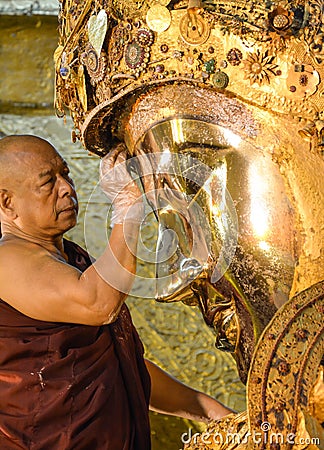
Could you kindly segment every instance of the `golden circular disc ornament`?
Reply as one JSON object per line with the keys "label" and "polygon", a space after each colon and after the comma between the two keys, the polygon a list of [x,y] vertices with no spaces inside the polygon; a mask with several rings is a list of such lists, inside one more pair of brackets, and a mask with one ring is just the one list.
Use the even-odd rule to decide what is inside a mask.
{"label": "golden circular disc ornament", "polygon": [[179,24],[180,34],[182,38],[187,44],[192,45],[200,45],[204,43],[208,40],[210,33],[210,28],[208,24],[202,16],[195,11],[188,10],[186,14],[182,17]]}
{"label": "golden circular disc ornament", "polygon": [[157,32],[161,32],[166,31],[169,27],[171,23],[171,15],[168,9],[164,6],[160,4],[154,4],[148,11],[146,17],[146,22],[149,28],[153,31]]}

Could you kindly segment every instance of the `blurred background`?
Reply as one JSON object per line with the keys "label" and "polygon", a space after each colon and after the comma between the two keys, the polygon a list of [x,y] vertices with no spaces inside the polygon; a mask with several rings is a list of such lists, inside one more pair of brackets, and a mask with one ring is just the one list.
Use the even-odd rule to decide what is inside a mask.
{"label": "blurred background", "polygon": [[[0,137],[11,134],[34,134],[49,140],[68,161],[77,189],[80,205],[79,224],[67,236],[83,246],[88,245],[92,253],[99,255],[105,244],[105,233],[98,233],[106,224],[106,207],[100,194],[97,189],[99,159],[86,151],[79,142],[73,144],[71,138],[72,123],[69,118],[65,121],[56,117],[53,107],[54,87],[54,75],[53,54],[57,44],[57,22],[58,0],[0,0],[0,66],[1,70],[0,85]],[[212,331],[207,328],[198,310],[178,303],[172,304],[158,304],[152,299],[143,299],[130,297],[127,302],[131,310],[134,322],[143,341],[147,357],[182,381],[211,395],[232,408],[241,411],[245,409],[245,389],[239,380],[232,358],[214,348],[214,337]],[[193,433],[204,430],[204,425],[153,413],[151,418],[153,450],[177,450],[183,447],[182,441],[186,439],[191,428]],[[154,231],[149,225],[145,231],[145,239],[154,239]],[[142,265],[139,270],[145,272],[146,267]],[[85,227],[87,242],[85,242]]]}

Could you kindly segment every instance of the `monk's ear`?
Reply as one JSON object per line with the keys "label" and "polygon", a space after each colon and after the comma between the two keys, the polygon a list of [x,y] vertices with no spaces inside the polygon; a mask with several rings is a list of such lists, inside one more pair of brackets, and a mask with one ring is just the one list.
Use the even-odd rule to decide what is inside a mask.
{"label": "monk's ear", "polygon": [[5,189],[0,189],[0,210],[2,214],[11,219],[15,219],[17,216],[14,206],[13,202],[12,193],[9,191]]}

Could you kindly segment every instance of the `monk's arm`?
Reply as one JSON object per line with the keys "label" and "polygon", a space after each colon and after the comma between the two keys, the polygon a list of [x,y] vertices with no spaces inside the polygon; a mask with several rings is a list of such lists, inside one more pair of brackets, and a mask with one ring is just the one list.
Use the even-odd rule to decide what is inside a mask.
{"label": "monk's arm", "polygon": [[151,410],[165,414],[173,415],[192,420],[206,422],[218,419],[234,411],[226,407],[216,400],[205,394],[189,387],[174,378],[149,360],[145,360],[146,365],[150,375],[152,387],[151,389],[150,408]]}
{"label": "monk's arm", "polygon": [[69,322],[90,325],[100,325],[114,321],[132,284],[136,265],[135,249],[137,244],[138,224],[131,223],[125,227],[120,224],[114,226],[107,247],[101,257],[83,273],[66,263],[59,260],[45,250],[38,246],[27,247],[22,249],[14,245],[1,248],[0,259],[0,298],[27,316],[40,320],[60,322]]}

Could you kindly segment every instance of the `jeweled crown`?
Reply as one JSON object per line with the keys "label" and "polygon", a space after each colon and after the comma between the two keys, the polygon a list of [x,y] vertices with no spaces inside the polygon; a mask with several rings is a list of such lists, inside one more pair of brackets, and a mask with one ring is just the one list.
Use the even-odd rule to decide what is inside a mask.
{"label": "jeweled crown", "polygon": [[101,154],[105,153],[106,142],[87,142],[88,127],[107,126],[114,116],[114,110],[125,104],[125,99],[136,91],[140,93],[165,83],[189,83],[226,93],[248,104],[257,106],[278,114],[289,115],[304,122],[300,133],[306,140],[318,135],[320,145],[324,143],[323,133],[324,127],[324,0],[287,0],[277,1],[231,0],[227,1],[213,0],[93,0],[79,1],[62,0],[59,21],[60,43],[55,53],[56,73],[56,108],[59,114],[64,114],[65,106],[70,110],[75,124],[74,137],[79,137],[90,151]]}

